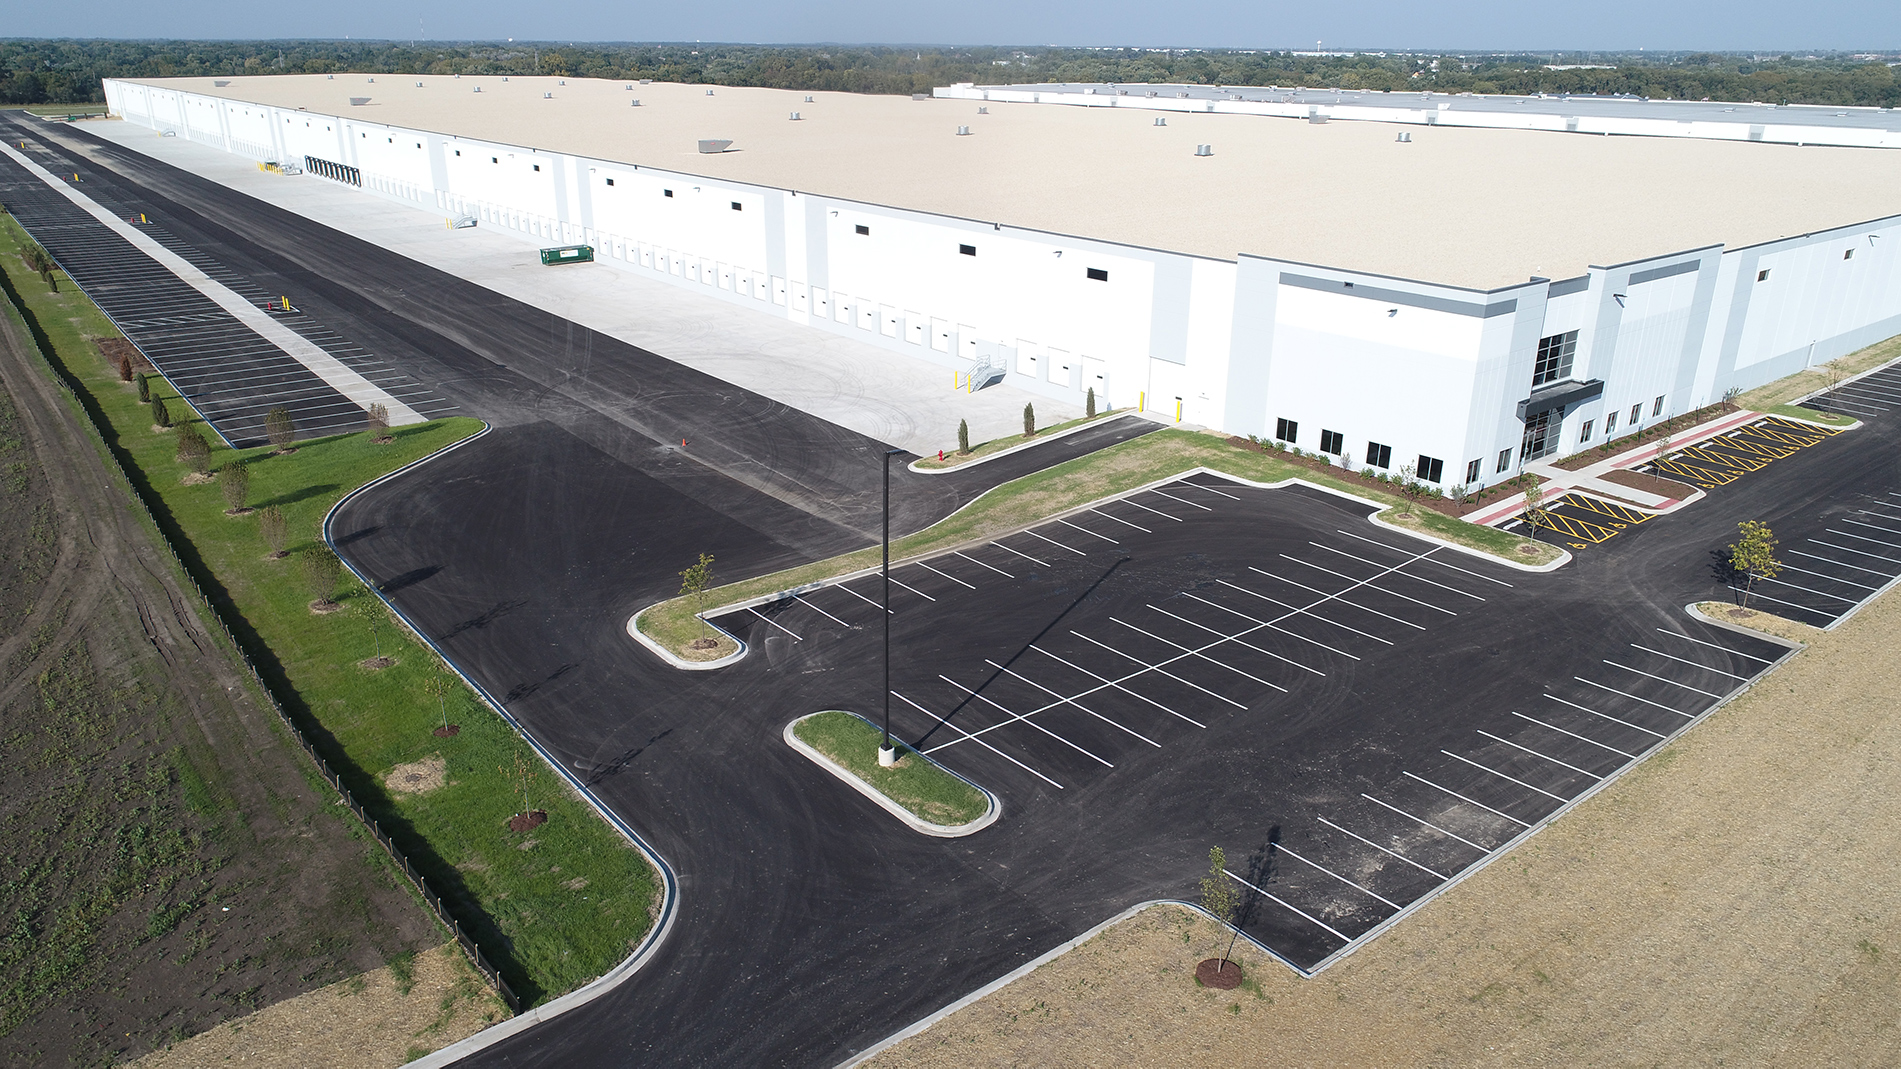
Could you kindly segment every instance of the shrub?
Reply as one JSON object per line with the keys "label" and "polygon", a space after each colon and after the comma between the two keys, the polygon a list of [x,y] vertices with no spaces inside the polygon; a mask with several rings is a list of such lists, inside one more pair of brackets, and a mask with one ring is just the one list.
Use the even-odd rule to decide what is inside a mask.
{"label": "shrub", "polygon": [[1092,385],[1088,390],[1086,394],[1086,403],[1085,414],[1086,418],[1093,418],[1097,415],[1096,398],[1095,392]]}
{"label": "shrub", "polygon": [[194,426],[186,425],[181,428],[177,440],[176,459],[180,462],[188,464],[193,472],[202,474],[208,471],[209,464],[210,446],[207,440]]}
{"label": "shrub", "polygon": [[238,460],[232,460],[221,467],[218,473],[218,485],[228,507],[228,512],[236,513],[245,508],[245,504],[248,493],[249,476],[248,467]]}
{"label": "shrub", "polygon": [[1026,403],[1023,412],[1023,437],[1028,438],[1033,437],[1035,433],[1035,417],[1032,404]]}
{"label": "shrub", "polygon": [[150,382],[148,376],[141,372],[136,375],[134,380],[137,388],[140,403],[149,403],[151,399],[150,390]]}
{"label": "shrub", "polygon": [[305,551],[300,558],[300,566],[307,589],[312,596],[317,607],[330,607],[335,604],[334,597],[341,574],[341,562],[333,551],[326,545],[320,543]]}
{"label": "shrub", "polygon": [[161,428],[170,428],[172,424],[171,418],[163,399],[155,398],[150,401],[151,414],[154,426]]}
{"label": "shrub", "polygon": [[133,380],[133,370],[130,357],[122,355],[119,360],[118,371],[121,381],[130,382]]}
{"label": "shrub", "polygon": [[277,405],[268,411],[264,423],[267,437],[271,444],[280,449],[289,445],[294,439],[295,430],[291,415],[287,407]]}
{"label": "shrub", "polygon": [[957,438],[959,454],[966,455],[970,453],[968,420],[960,419]]}
{"label": "shrub", "polygon": [[259,512],[259,530],[271,551],[270,556],[275,559],[280,559],[286,555],[285,548],[288,538],[288,527],[286,519],[280,507],[271,504]]}
{"label": "shrub", "polygon": [[389,426],[388,411],[386,406],[380,403],[374,403],[368,407],[366,414],[367,429],[373,439],[380,439],[388,436]]}
{"label": "shrub", "polygon": [[1371,480],[1377,478],[1374,469],[1369,466],[1362,468],[1360,473],[1362,477]]}

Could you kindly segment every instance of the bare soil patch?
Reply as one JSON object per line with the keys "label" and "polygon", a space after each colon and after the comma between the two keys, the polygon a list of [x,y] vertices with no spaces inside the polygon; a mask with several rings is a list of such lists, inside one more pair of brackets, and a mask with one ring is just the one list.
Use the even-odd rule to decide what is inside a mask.
{"label": "bare soil patch", "polygon": [[676,653],[681,659],[693,662],[702,662],[716,660],[736,653],[739,647],[736,641],[723,633],[699,637],[677,649]]}
{"label": "bare soil patch", "polygon": [[[510,831],[519,833],[529,831],[544,824],[547,820],[547,813],[542,810],[532,810],[525,813],[519,813],[510,818],[508,825]],[[527,849],[535,844],[535,840],[530,840],[522,844],[522,849]]]}
{"label": "bare soil patch", "polygon": [[215,476],[209,473],[191,472],[180,478],[181,485],[193,486],[206,485],[215,482]]}
{"label": "bare soil patch", "polygon": [[1247,979],[1232,993],[1197,988],[1188,977],[1226,941],[1217,925],[1177,906],[1150,909],[885,1052],[869,1064],[882,1068],[994,1065],[1179,1066],[1186,1060],[1256,1064],[1268,1050],[1275,1064],[1381,1066],[1753,1065],[1901,1065],[1901,1023],[1893,1008],[1901,980],[1901,911],[1895,910],[1893,859],[1901,853],[1901,709],[1889,697],[1900,685],[1901,599],[1887,595],[1833,632],[1820,632],[1784,667],[1598,795],[1317,978],[1306,980],[1243,945]]}
{"label": "bare soil patch", "polygon": [[446,782],[446,760],[439,754],[431,754],[417,761],[396,765],[384,778],[384,785],[393,795],[420,794],[442,787]]}

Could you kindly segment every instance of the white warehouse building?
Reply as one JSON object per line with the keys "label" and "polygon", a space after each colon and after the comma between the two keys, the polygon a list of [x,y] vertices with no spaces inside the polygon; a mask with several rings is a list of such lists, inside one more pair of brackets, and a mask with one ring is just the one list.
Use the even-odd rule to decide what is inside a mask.
{"label": "white warehouse building", "polygon": [[[1566,101],[1542,130],[1506,98],[1444,98],[1416,111],[1339,108],[1275,89],[1283,111],[1207,87],[1046,87],[947,87],[932,100],[561,79],[356,74],[106,82],[111,111],[130,122],[331,180],[546,244],[588,243],[603,259],[807,325],[963,371],[991,369],[1030,391],[1077,402],[1092,388],[1102,403],[1328,452],[1357,468],[1413,466],[1437,483],[1492,482],[1533,458],[1566,453],[1901,333],[1901,153],[1890,150],[1901,116],[1876,109],[1816,111],[1813,124],[1848,128],[1804,144],[1805,114],[1777,108],[1774,125],[1746,107],[1706,104],[1697,116],[1625,114],[1644,102]],[[1120,103],[1066,108],[1054,102],[1083,90]]]}

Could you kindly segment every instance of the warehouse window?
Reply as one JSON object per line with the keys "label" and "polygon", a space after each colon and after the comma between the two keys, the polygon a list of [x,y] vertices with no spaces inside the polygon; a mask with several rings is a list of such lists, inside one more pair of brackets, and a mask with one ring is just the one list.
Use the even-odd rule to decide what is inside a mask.
{"label": "warehouse window", "polygon": [[731,210],[737,211],[741,211],[743,210],[741,202],[730,202]]}
{"label": "warehouse window", "polygon": [[615,184],[615,179],[610,177],[605,179],[605,184],[609,187],[613,187]]}
{"label": "warehouse window", "polygon": [[1500,451],[1496,459],[1495,474],[1502,474],[1510,468],[1511,464],[1512,451],[1509,447]]}
{"label": "warehouse window", "polygon": [[459,158],[461,154],[459,150],[455,150],[454,155]]}
{"label": "warehouse window", "polygon": [[1618,425],[1619,416],[1618,412],[1612,411],[1605,418],[1605,424],[1604,431],[1608,440],[1615,432]]}
{"label": "warehouse window", "polygon": [[1757,281],[1760,282],[1766,281],[1770,275],[1770,271],[1767,269],[1763,269],[1758,272],[1757,277]]}
{"label": "warehouse window", "polygon": [[1659,395],[1654,401],[1652,413],[1653,417],[1660,415],[1664,405],[1665,399],[1665,395]]}
{"label": "warehouse window", "polygon": [[958,252],[962,255],[976,257],[976,248],[972,245],[960,244]]}
{"label": "warehouse window", "polygon": [[674,192],[670,189],[663,189],[663,195],[667,198],[674,198]]}
{"label": "warehouse window", "polygon": [[869,225],[859,224],[855,226],[855,233],[858,235],[869,236],[870,232]]}
{"label": "warehouse window", "polygon": [[1444,463],[1442,459],[1434,458],[1422,454],[1418,456],[1415,473],[1421,480],[1436,484],[1442,482]]}
{"label": "warehouse window", "polygon": [[1298,423],[1280,417],[1277,421],[1275,436],[1277,440],[1290,443],[1297,441]]}
{"label": "warehouse window", "polygon": [[1578,333],[1574,330],[1540,339],[1534,366],[1533,387],[1569,377],[1572,371]]}
{"label": "warehouse window", "polygon": [[1481,473],[1481,461],[1476,459],[1469,462],[1465,474],[1465,484],[1472,484],[1479,480]]}
{"label": "warehouse window", "polygon": [[1629,422],[1632,426],[1636,426],[1639,422],[1641,417],[1641,403],[1633,405],[1630,411],[1629,418]]}
{"label": "warehouse window", "polygon": [[1853,258],[1855,250],[1851,248],[1844,251],[1843,260],[1849,260]]}
{"label": "warehouse window", "polygon": [[1106,269],[1088,268],[1086,273],[1088,280],[1107,282],[1109,277]]}
{"label": "warehouse window", "polygon": [[1343,433],[1323,429],[1320,438],[1320,448],[1323,453],[1334,455],[1343,455],[1344,451]]}
{"label": "warehouse window", "polygon": [[534,172],[540,172],[541,168],[539,164],[532,165]]}
{"label": "warehouse window", "polygon": [[1384,469],[1390,468],[1391,458],[1391,446],[1369,441],[1366,456],[1367,465]]}
{"label": "warehouse window", "polygon": [[496,157],[491,157],[491,164],[498,164],[500,160]]}
{"label": "warehouse window", "polygon": [[1587,420],[1582,423],[1578,440],[1580,445],[1587,443],[1591,441],[1595,422],[1594,420]]}

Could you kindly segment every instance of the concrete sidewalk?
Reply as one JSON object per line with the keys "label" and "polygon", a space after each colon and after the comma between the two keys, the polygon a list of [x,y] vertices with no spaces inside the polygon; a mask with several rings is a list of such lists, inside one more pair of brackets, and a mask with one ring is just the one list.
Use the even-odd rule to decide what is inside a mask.
{"label": "concrete sidewalk", "polygon": [[[499,228],[448,229],[442,212],[428,211],[309,175],[289,176],[262,171],[249,159],[120,121],[80,123],[79,129],[433,267],[839,425],[922,455],[955,446],[959,420],[968,420],[973,443],[1021,432],[1023,405],[1034,403],[1039,424],[1053,424],[1082,416],[1080,408],[1001,383],[972,395],[952,389],[952,370],[930,361],[901,355],[647,277],[637,266],[610,260],[550,269],[540,263],[536,238]],[[94,155],[95,164],[109,169],[112,162]]]}

